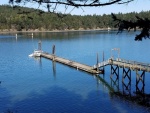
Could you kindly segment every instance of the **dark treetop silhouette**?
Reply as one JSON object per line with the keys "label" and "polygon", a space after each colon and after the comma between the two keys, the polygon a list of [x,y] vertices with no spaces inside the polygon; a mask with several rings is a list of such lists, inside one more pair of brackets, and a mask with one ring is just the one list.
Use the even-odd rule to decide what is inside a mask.
{"label": "dark treetop silhouette", "polygon": [[[105,6],[115,4],[127,4],[135,0],[103,0],[105,1],[97,0],[9,0],[9,3],[15,7],[15,3],[16,4],[18,5],[23,3],[25,5],[27,3],[38,3],[40,7],[42,5],[47,8],[48,12],[55,12],[59,5],[64,5],[65,12],[67,10],[69,6],[72,6],[74,10],[74,8],[80,8],[84,11],[82,8],[83,7],[92,7]],[[132,22],[131,20],[127,21],[127,20],[118,19],[114,14],[112,14],[112,18],[119,23],[117,23],[118,28],[119,26],[118,33],[124,31],[122,30],[127,29],[129,32],[131,28],[132,29],[136,30],[136,28],[141,29],[141,33],[138,35],[136,35],[135,40],[137,41],[141,41],[143,37],[144,38],[149,38],[150,21],[148,18],[141,18],[137,17],[136,16],[137,20],[136,22]]]}
{"label": "dark treetop silhouette", "polygon": [[137,20],[134,22],[130,20],[128,21],[120,19],[118,19],[112,12],[112,17],[114,20],[115,21],[119,22],[115,25],[118,26],[118,33],[123,31],[125,29],[129,31],[131,30],[129,29],[134,29],[135,32],[137,28],[141,29],[141,33],[138,35],[136,35],[135,40],[138,41],[142,41],[142,38],[150,38],[149,36],[150,28],[150,20],[147,18],[141,18],[137,16],[136,17]]}

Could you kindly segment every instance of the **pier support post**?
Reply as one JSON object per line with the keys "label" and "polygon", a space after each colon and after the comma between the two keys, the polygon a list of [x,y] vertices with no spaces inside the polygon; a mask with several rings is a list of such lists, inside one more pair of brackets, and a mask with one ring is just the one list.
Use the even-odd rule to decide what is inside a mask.
{"label": "pier support post", "polygon": [[97,52],[97,69],[95,70],[99,71],[99,65],[98,67],[99,60],[99,56]]}
{"label": "pier support post", "polygon": [[55,55],[55,45],[53,45],[52,50],[52,54]]}
{"label": "pier support post", "polygon": [[[119,66],[114,66],[114,68],[112,64],[111,67],[111,77],[110,75],[111,81],[111,87],[113,82],[113,86],[117,86],[116,87],[119,92]],[[112,79],[113,75],[116,75],[116,77],[114,81],[113,78]]]}
{"label": "pier support post", "polygon": [[114,73],[117,77],[118,79],[119,75],[119,66],[117,64],[116,68],[114,65],[114,68],[111,64],[111,78],[113,74],[114,76]]}
{"label": "pier support post", "polygon": [[123,69],[122,82],[124,82],[124,79],[127,78],[128,78],[129,82],[131,81],[131,72],[130,67],[127,71],[124,67]]}
{"label": "pier support post", "polygon": [[[144,93],[145,81],[145,71],[142,71],[141,75],[140,73],[139,75],[138,70],[136,70],[136,93],[142,93],[143,94]],[[139,88],[139,84],[141,87],[142,88]]]}
{"label": "pier support post", "polygon": [[[103,74],[105,74],[105,66],[103,66]],[[103,52],[103,63],[105,59],[104,56],[104,50]]]}
{"label": "pier support post", "polygon": [[[126,70],[124,67],[123,70],[122,81],[123,93],[127,95],[131,95],[131,69],[130,68]],[[127,79],[126,82],[124,81],[127,77],[128,81]]]}

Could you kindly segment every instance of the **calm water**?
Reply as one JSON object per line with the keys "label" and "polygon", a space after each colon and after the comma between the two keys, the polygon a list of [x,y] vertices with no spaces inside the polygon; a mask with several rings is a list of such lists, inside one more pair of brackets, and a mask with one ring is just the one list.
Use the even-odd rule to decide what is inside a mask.
{"label": "calm water", "polygon": [[[107,113],[146,113],[150,112],[150,107],[146,107],[139,104],[141,100],[139,99],[137,103],[137,101],[126,98],[128,96],[120,96],[123,91],[127,94],[129,92],[134,96],[136,96],[136,76],[134,70],[132,73],[130,89],[124,89],[122,82],[122,69],[120,69],[119,81],[113,75],[113,79],[110,79],[110,66],[105,67],[105,75],[101,75],[95,76],[58,63],[54,63],[51,61],[43,58],[39,59],[29,58],[28,55],[32,53],[34,49],[37,49],[38,40],[42,40],[42,50],[51,53],[52,51],[52,46],[55,45],[56,47],[56,55],[93,66],[96,62],[96,54],[99,53],[99,60],[102,61],[102,56],[103,50],[105,55],[105,59],[109,58],[112,53],[115,58],[119,54],[115,51],[111,51],[112,48],[120,48],[120,57],[126,59],[130,60],[134,60],[147,63],[150,63],[150,52],[149,50],[150,40],[144,40],[140,42],[134,41],[135,33],[130,32],[129,34],[125,32],[121,34],[117,35],[115,31],[110,32],[104,31],[90,31],[86,32],[76,32],[54,33],[34,33],[34,37],[32,38],[30,33],[19,33],[17,40],[14,34],[6,34],[0,35],[0,113],[6,113],[10,112],[17,113]],[[146,73],[145,78],[145,82],[144,93],[150,94],[150,73]],[[112,88],[117,92],[121,92],[117,94],[111,91]],[[145,97],[148,102],[150,103],[150,97]],[[142,84],[139,84],[139,90],[142,86]],[[124,81],[128,84],[128,80]],[[116,80],[116,82],[111,82]]]}

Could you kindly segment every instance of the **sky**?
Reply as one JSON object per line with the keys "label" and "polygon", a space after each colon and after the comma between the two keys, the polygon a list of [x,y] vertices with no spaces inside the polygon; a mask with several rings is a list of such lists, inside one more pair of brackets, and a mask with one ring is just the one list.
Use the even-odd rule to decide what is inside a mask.
{"label": "sky", "polygon": [[[135,11],[135,12],[148,11],[150,10],[150,0],[134,0],[134,1],[128,4],[124,4],[120,5],[116,4],[108,6],[98,7],[85,7],[79,8],[69,7],[66,12],[64,6],[58,6],[57,11],[57,12],[68,13],[75,15],[94,15],[94,14],[98,15],[109,14],[114,13],[116,14],[120,12],[123,13],[127,13]],[[37,8],[38,8],[38,5],[32,4],[26,4],[26,7]],[[0,0],[0,5],[4,4],[8,4],[8,0]],[[40,7],[41,9],[45,10],[47,9],[41,6]]]}

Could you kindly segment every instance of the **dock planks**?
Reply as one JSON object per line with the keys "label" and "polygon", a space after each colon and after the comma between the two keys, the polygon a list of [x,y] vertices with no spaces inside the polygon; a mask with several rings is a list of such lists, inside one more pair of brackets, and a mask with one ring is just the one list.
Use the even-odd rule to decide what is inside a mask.
{"label": "dock planks", "polygon": [[49,59],[54,61],[57,62],[64,64],[77,69],[87,72],[93,74],[100,74],[104,72],[101,70],[97,70],[95,69],[91,66],[90,66],[83,64],[70,60],[60,57],[59,57],[55,55],[42,52],[41,55],[41,57]]}

